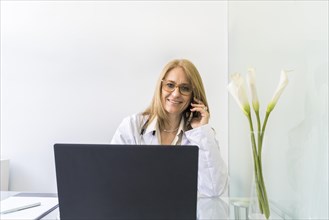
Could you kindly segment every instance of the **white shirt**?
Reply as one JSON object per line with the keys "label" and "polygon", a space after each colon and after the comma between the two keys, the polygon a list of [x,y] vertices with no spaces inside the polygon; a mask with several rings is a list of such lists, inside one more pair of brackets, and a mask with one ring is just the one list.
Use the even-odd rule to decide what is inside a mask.
{"label": "white shirt", "polygon": [[[228,176],[227,171],[227,167],[221,156],[218,142],[215,137],[215,133],[209,124],[205,125],[186,131],[183,130],[184,121],[181,121],[176,137],[172,144],[189,145],[197,145],[199,148],[198,187],[198,193],[205,196],[218,196],[223,194],[227,189]],[[160,140],[159,131],[156,119],[151,122],[147,128],[143,129],[143,127],[149,117],[139,114],[135,114],[124,119],[116,131],[112,139],[111,144],[130,144],[139,145],[144,144],[155,145],[160,144]]]}

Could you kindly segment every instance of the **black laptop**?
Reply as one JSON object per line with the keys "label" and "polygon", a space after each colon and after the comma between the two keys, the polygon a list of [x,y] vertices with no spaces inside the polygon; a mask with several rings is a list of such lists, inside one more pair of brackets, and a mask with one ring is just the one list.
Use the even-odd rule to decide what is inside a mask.
{"label": "black laptop", "polygon": [[196,219],[197,199],[198,146],[178,146],[148,145],[116,145],[82,144],[55,144],[54,147],[60,215],[60,220],[71,219],[120,219],[125,220],[134,219],[142,220],[147,219],[151,220],[160,219]]}

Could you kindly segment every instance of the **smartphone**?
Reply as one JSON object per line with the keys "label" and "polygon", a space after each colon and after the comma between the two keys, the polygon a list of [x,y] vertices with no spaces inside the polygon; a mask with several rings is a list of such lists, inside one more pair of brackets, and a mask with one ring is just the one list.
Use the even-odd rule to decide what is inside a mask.
{"label": "smartphone", "polygon": [[[189,117],[190,119],[199,117],[200,115],[200,113],[196,111],[194,112],[189,111],[190,113]],[[197,104],[194,100],[193,102],[194,98],[193,96],[190,103],[196,104]],[[190,104],[190,108],[192,108],[194,107]]]}

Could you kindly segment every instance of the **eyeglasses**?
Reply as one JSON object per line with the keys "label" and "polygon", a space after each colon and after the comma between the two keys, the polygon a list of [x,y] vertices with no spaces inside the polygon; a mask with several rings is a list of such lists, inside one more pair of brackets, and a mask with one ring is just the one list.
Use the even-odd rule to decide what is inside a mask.
{"label": "eyeglasses", "polygon": [[176,83],[172,81],[162,80],[162,87],[165,91],[169,92],[173,92],[176,88],[177,86],[179,89],[179,91],[181,94],[186,96],[191,94],[193,91],[193,89],[191,85],[184,83],[180,84],[176,84]]}

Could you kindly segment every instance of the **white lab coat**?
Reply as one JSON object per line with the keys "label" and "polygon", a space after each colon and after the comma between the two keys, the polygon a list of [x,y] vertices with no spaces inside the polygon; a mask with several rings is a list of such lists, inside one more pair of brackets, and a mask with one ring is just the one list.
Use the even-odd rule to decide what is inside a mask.
{"label": "white lab coat", "polygon": [[[198,193],[202,196],[218,196],[223,194],[227,189],[228,176],[227,167],[221,156],[218,143],[215,137],[215,133],[209,124],[183,132],[181,141],[181,145],[197,145],[199,148],[198,187]],[[158,138],[155,134],[155,129],[147,127],[142,133],[142,128],[148,118],[139,114],[135,114],[124,119],[116,131],[111,142],[113,144],[134,144],[138,145],[143,144],[150,144],[154,145],[159,144]]]}

